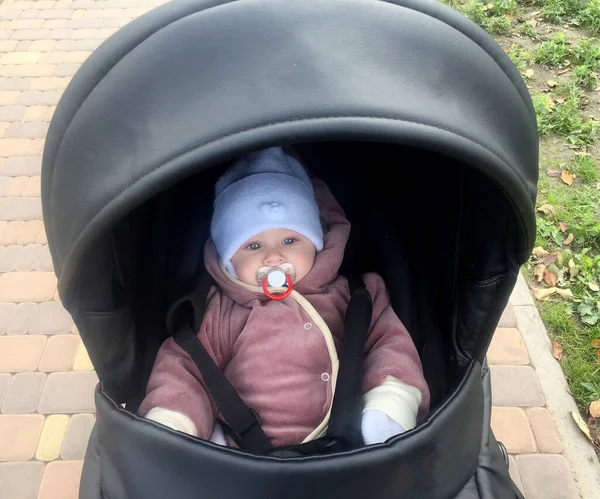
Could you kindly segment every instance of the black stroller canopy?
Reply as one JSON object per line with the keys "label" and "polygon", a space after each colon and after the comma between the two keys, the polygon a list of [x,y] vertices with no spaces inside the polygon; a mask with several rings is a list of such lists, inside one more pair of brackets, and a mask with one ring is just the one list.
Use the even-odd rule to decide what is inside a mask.
{"label": "black stroller canopy", "polygon": [[[43,159],[42,198],[47,234],[59,281],[60,296],[77,320],[85,295],[86,268],[119,253],[117,247],[100,243],[121,221],[165,191],[201,175],[247,151],[275,144],[296,144],[330,182],[336,181],[321,165],[326,157],[351,162],[362,157],[357,144],[370,144],[369,163],[349,165],[338,164],[336,173],[339,184],[369,172],[372,189],[381,189],[384,204],[394,197],[389,183],[416,182],[399,188],[424,198],[453,194],[457,200],[480,193],[489,203],[480,207],[473,201],[463,206],[469,232],[491,233],[487,243],[475,244],[480,256],[471,258],[468,244],[462,255],[462,267],[472,278],[470,296],[480,293],[482,302],[455,314],[454,334],[464,337],[463,354],[482,356],[520,265],[526,260],[535,239],[535,198],[538,167],[537,120],[525,85],[511,61],[486,33],[450,8],[429,0],[301,0],[189,0],[170,3],[141,17],[111,37],[84,64],[68,86],[51,123]],[[435,234],[440,211],[396,212],[389,205],[387,224],[399,224],[407,218],[420,217]],[[82,335],[102,381],[110,377],[105,357],[83,325]],[[459,168],[464,176],[459,188],[449,183],[430,190],[434,175],[455,177]],[[504,287],[486,288],[497,274],[510,275]],[[487,272],[499,252],[505,268]],[[456,278],[443,289],[455,293],[461,281]],[[442,254],[442,258],[451,268],[460,258]],[[203,191],[209,205],[212,186]]]}

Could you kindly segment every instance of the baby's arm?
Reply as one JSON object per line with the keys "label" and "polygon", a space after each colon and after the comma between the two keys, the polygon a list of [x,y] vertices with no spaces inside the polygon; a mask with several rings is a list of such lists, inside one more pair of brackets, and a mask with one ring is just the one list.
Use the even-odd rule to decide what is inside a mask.
{"label": "baby's arm", "polygon": [[170,338],[164,342],[159,351],[148,383],[146,396],[139,409],[139,414],[145,417],[175,429],[207,440],[211,434],[216,414],[196,366],[188,355]]}
{"label": "baby's arm", "polygon": [[[168,338],[159,349],[147,387],[146,396],[138,411],[140,415],[180,431],[208,440],[214,429],[214,424],[218,411],[216,406],[206,389],[199,371],[190,356],[176,344],[173,338]],[[228,338],[221,333],[230,329],[223,323],[221,312],[223,308],[222,295],[213,288],[209,294],[206,310],[198,337],[209,354],[223,370],[227,362]]]}
{"label": "baby's arm", "polygon": [[[373,411],[380,411],[391,420],[387,432],[391,436],[414,427],[418,419],[427,413],[429,406],[429,390],[423,375],[421,362],[418,353],[410,335],[393,310],[383,280],[377,274],[371,273],[362,276],[373,299],[373,316],[365,350],[365,373],[363,387],[365,402],[363,424],[377,420],[381,424],[381,417],[374,418]],[[366,425],[372,428],[374,423]]]}

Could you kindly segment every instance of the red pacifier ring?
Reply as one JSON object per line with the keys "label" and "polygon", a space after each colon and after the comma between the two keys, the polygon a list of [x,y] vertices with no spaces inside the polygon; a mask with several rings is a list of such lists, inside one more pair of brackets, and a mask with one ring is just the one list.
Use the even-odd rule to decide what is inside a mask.
{"label": "red pacifier ring", "polygon": [[262,282],[262,288],[265,294],[270,298],[274,300],[283,300],[291,294],[293,285],[292,278],[289,274],[286,274],[287,289],[284,293],[280,294],[275,294],[271,293],[268,289],[268,281],[266,277]]}

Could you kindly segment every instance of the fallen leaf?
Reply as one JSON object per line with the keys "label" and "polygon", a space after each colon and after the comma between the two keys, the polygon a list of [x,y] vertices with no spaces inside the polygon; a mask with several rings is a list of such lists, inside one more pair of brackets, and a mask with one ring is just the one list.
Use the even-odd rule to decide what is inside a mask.
{"label": "fallen leaf", "polygon": [[573,182],[573,176],[570,172],[566,171],[563,171],[560,176],[561,180],[566,184],[570,186]]}
{"label": "fallen leaf", "polygon": [[552,354],[554,358],[560,361],[562,360],[563,356],[564,355],[562,346],[558,341],[554,340],[553,341]]}
{"label": "fallen leaf", "polygon": [[547,284],[552,287],[556,285],[558,280],[557,276],[554,272],[550,271],[546,271],[543,278],[546,283]]}
{"label": "fallen leaf", "polygon": [[564,265],[563,264],[563,257],[562,253],[558,253],[557,255],[557,259],[560,266]]}
{"label": "fallen leaf", "polygon": [[[575,277],[578,273],[579,272],[579,268],[575,264],[573,259],[570,259],[568,263],[569,271],[569,273],[571,277]],[[600,347],[600,346],[598,347],[599,349]]]}
{"label": "fallen leaf", "polygon": [[557,86],[557,82],[553,80],[548,80],[547,83],[548,86],[552,88],[556,87]]}
{"label": "fallen leaf", "polygon": [[541,11],[535,11],[529,14],[530,17],[534,17],[540,14]]}
{"label": "fallen leaf", "polygon": [[597,182],[596,185],[597,190],[600,190],[600,182]]}
{"label": "fallen leaf", "polygon": [[554,288],[539,288],[534,291],[534,295],[537,300],[542,301],[546,300],[552,295],[556,293],[558,288],[552,287]]}
{"label": "fallen leaf", "polygon": [[544,277],[544,273],[546,272],[546,265],[542,264],[539,264],[534,267],[533,274],[533,276],[536,280],[538,283],[542,281]]}
{"label": "fallen leaf", "polygon": [[537,211],[544,213],[548,218],[548,219],[552,220],[555,214],[555,209],[552,205],[548,204],[543,204],[537,208]]}
{"label": "fallen leaf", "polygon": [[573,233],[570,233],[562,244],[565,246],[569,245],[573,241],[574,237]]}
{"label": "fallen leaf", "polygon": [[587,285],[589,289],[595,292],[596,292],[600,291],[600,286],[593,282],[588,282]]}
{"label": "fallen leaf", "polygon": [[540,193],[545,194],[548,192],[548,189],[540,189],[540,191],[539,189]]}
{"label": "fallen leaf", "polygon": [[584,434],[591,443],[592,439],[590,435],[589,429],[584,421],[578,412],[572,411],[571,410],[571,414],[575,422],[579,428]]}
{"label": "fallen leaf", "polygon": [[535,258],[539,258],[541,257],[549,254],[548,251],[547,251],[541,247],[535,247],[532,251],[533,256],[537,257]]}
{"label": "fallen leaf", "polygon": [[569,385],[568,384],[564,385],[566,386],[566,391],[571,395],[573,395]]}
{"label": "fallen leaf", "polygon": [[591,429],[596,429],[598,426],[598,422],[596,418],[590,416],[588,419],[587,424],[587,426]]}
{"label": "fallen leaf", "polygon": [[600,349],[600,339],[594,339],[591,344],[592,348]]}
{"label": "fallen leaf", "polygon": [[565,223],[561,221],[558,225],[559,225],[559,230],[560,228],[561,232],[565,233],[568,228],[568,225]]}
{"label": "fallen leaf", "polygon": [[546,255],[539,258],[537,262],[545,265],[548,266],[552,264],[558,259],[560,255],[556,253],[553,253]]}
{"label": "fallen leaf", "polygon": [[535,73],[533,69],[526,69],[523,74],[527,77],[530,78],[532,78],[533,77]]}
{"label": "fallen leaf", "polygon": [[558,75],[562,75],[570,71],[570,69],[568,68],[564,69],[563,69],[557,72]]}
{"label": "fallen leaf", "polygon": [[600,399],[596,400],[594,400],[590,405],[590,415],[594,418],[600,418]]}
{"label": "fallen leaf", "polygon": [[553,100],[557,103],[561,104],[565,102],[566,102],[566,98],[562,97],[557,97]]}
{"label": "fallen leaf", "polygon": [[554,288],[556,289],[556,293],[560,295],[561,297],[566,298],[573,298],[574,296],[571,290],[569,289]]}
{"label": "fallen leaf", "polygon": [[546,174],[551,177],[559,177],[561,173],[561,171],[560,170],[556,170],[548,169],[547,171],[546,169]]}

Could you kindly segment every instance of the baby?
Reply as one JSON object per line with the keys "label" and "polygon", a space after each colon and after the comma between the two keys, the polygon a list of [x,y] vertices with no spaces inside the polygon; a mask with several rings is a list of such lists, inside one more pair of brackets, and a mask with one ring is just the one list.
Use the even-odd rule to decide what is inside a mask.
{"label": "baby", "polygon": [[[323,436],[327,429],[337,379],[338,351],[343,339],[345,313],[350,297],[348,280],[338,274],[351,227],[342,209],[322,181],[310,178],[301,164],[278,147],[252,153],[237,161],[217,182],[210,238],[205,247],[204,262],[217,285],[211,288],[198,338],[246,404],[258,413],[265,433],[274,447],[303,443]],[[417,351],[407,331],[393,310],[382,277],[368,272],[362,278],[373,300],[373,314],[364,353],[362,434],[366,445],[382,442],[413,427],[429,410],[429,393]],[[225,445],[234,445],[216,422],[218,410],[194,362],[170,337],[159,349],[139,414],[177,430]],[[286,297],[281,300],[281,285],[286,279],[289,283]],[[272,269],[284,270],[272,279]]]}

